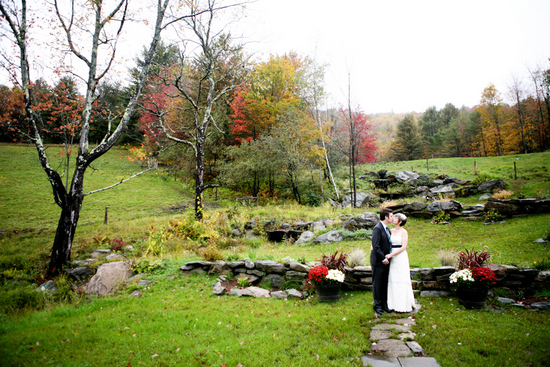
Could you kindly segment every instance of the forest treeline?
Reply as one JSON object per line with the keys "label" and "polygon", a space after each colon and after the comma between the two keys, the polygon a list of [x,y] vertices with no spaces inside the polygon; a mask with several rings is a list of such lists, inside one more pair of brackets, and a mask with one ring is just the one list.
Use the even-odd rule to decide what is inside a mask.
{"label": "forest treeline", "polygon": [[[250,61],[242,47],[233,43],[229,36],[221,36],[212,47],[215,58],[203,56],[191,60],[183,58],[178,46],[159,43],[154,64],[140,100],[140,108],[134,113],[119,143],[132,145],[130,159],[141,159],[176,170],[184,178],[192,178],[202,166],[205,183],[221,184],[255,195],[261,192],[272,196],[284,191],[301,203],[305,192],[323,191],[323,181],[330,181],[330,169],[347,168],[352,169],[352,165],[380,161],[398,161],[437,157],[488,156],[545,151],[550,148],[550,68],[531,69],[529,83],[513,80],[508,90],[499,92],[493,84],[480,91],[480,103],[476,106],[459,108],[450,103],[440,110],[432,106],[422,113],[366,115],[358,106],[325,107],[324,70],[315,60],[292,53],[281,56],[274,55],[264,61]],[[42,79],[32,82],[34,110],[40,114],[41,128],[45,143],[66,145],[67,161],[74,143],[78,140],[84,97],[79,92],[77,80],[66,74],[52,85]],[[116,125],[132,93],[135,81],[126,86],[106,80],[99,83],[92,113],[89,137],[91,142],[99,143],[112,126]],[[22,90],[17,86],[2,86],[0,90],[0,141],[15,142],[24,140],[27,134]],[[129,73],[135,77],[143,59],[143,53]],[[205,77],[214,79],[212,94],[205,88]]]}

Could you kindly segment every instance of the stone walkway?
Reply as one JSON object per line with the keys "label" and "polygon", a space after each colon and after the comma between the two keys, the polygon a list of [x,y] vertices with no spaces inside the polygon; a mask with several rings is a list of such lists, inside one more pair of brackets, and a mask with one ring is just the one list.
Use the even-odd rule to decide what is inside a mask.
{"label": "stone walkway", "polygon": [[414,340],[415,335],[411,330],[411,326],[415,324],[415,315],[421,307],[417,302],[417,308],[409,314],[403,314],[402,318],[392,318],[392,314],[382,318],[377,317],[371,322],[376,324],[371,330],[370,338],[373,342],[370,347],[370,353],[362,358],[363,366],[380,367],[440,367],[434,357],[426,357],[423,348]]}

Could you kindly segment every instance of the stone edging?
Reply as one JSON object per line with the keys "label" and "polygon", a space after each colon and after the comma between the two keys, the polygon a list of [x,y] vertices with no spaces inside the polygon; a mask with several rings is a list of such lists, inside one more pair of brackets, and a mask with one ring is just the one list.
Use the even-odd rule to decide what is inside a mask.
{"label": "stone edging", "polygon": [[[215,262],[199,261],[188,262],[179,269],[185,273],[233,275],[237,278],[247,277],[250,284],[254,286],[269,281],[274,288],[279,288],[284,282],[293,281],[301,284],[307,278],[310,267],[317,265],[313,263],[304,264],[293,262],[284,264],[269,260],[262,260],[254,262],[247,259],[233,262],[228,262],[221,260]],[[493,270],[497,277],[497,287],[504,287],[514,290],[520,290],[524,292],[534,289],[550,287],[550,271],[541,271],[534,269],[522,269],[509,265],[502,265],[491,264],[486,265]],[[414,291],[422,296],[446,296],[454,289],[449,282],[449,276],[455,271],[455,267],[447,266],[432,268],[411,268],[411,275]],[[372,272],[370,266],[361,266],[353,268],[346,267],[345,278],[342,289],[363,291],[372,290]],[[219,284],[216,294],[222,294],[226,293]],[[236,291],[234,295],[251,295]],[[260,297],[266,297],[265,292],[260,292]],[[299,294],[293,294],[297,298],[302,298]],[[219,278],[220,283],[225,278]],[[258,287],[254,287],[260,289],[265,289]]]}

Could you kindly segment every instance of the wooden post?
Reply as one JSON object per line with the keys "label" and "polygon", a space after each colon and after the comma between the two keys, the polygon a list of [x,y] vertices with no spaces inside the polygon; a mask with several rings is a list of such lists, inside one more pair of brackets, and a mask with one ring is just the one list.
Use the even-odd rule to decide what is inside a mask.
{"label": "wooden post", "polygon": [[477,175],[477,161],[474,161],[474,175]]}
{"label": "wooden post", "polygon": [[429,172],[429,160],[427,157],[426,162],[427,171]]}
{"label": "wooden post", "polygon": [[517,172],[516,163],[514,160],[514,179],[517,180]]}
{"label": "wooden post", "polygon": [[105,206],[104,224],[105,225],[109,224],[108,223],[108,208],[109,207]]}

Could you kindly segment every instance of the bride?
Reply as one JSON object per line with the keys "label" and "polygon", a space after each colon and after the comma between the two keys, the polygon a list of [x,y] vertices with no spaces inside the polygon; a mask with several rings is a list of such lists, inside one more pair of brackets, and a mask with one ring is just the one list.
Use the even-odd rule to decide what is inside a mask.
{"label": "bride", "polygon": [[395,227],[391,232],[392,252],[385,257],[391,259],[389,272],[388,287],[388,308],[398,312],[411,312],[415,307],[415,301],[411,283],[409,262],[408,255],[406,250],[408,242],[408,232],[402,227],[407,223],[407,218],[403,213],[398,213],[393,216],[393,223]]}

